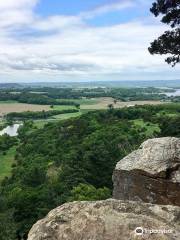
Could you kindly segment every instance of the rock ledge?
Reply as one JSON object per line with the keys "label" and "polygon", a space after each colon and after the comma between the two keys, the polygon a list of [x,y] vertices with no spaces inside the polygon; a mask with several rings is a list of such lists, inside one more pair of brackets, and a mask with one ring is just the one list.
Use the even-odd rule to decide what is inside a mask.
{"label": "rock ledge", "polygon": [[163,234],[161,233],[151,234],[147,232],[143,234],[143,239],[154,240],[174,240],[180,239],[180,208],[173,206],[164,206],[141,203],[116,200],[110,200],[94,202],[77,202],[64,204],[50,212],[44,219],[39,221],[34,225],[29,234],[28,240],[129,240],[142,239],[142,235],[138,236],[135,230],[138,226],[144,229],[151,230],[167,231],[168,233]]}

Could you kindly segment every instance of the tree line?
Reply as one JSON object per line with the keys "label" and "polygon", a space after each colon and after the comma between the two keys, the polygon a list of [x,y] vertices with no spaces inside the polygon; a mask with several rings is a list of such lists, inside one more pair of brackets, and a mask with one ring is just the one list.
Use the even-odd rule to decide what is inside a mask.
{"label": "tree line", "polygon": [[31,111],[19,112],[13,112],[9,113],[6,115],[6,119],[9,121],[14,120],[21,120],[34,119],[32,120],[39,119],[46,119],[52,116],[63,114],[72,113],[80,112],[79,111],[78,109],[63,109],[65,110],[60,110],[40,111],[35,112]]}

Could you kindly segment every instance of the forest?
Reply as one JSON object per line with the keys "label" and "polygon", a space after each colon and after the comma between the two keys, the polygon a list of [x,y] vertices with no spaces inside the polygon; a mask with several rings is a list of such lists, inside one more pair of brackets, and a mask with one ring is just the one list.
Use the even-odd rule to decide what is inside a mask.
{"label": "forest", "polygon": [[[58,101],[52,97],[47,96],[46,93],[36,93],[28,92],[24,91],[15,93],[11,92],[13,90],[7,90],[5,91],[1,91],[0,94],[0,101],[16,101],[20,103],[36,104],[45,105],[73,105],[77,107],[79,106],[78,104],[72,101],[62,101],[64,100]],[[17,92],[17,89],[16,90]]]}
{"label": "forest", "polygon": [[26,239],[28,231],[37,220],[43,217],[52,209],[66,202],[76,200],[92,200],[105,199],[111,197],[112,185],[111,175],[116,163],[126,155],[135,149],[145,140],[152,137],[173,136],[180,137],[180,104],[168,104],[153,106],[148,105],[132,107],[120,109],[112,109],[90,112],[79,117],[61,121],[48,123],[42,128],[37,130],[32,121],[26,120],[23,125],[19,130],[18,138],[11,141],[6,140],[7,143],[5,147],[0,145],[0,151],[5,152],[13,146],[16,148],[16,152],[11,175],[2,180],[0,190],[0,239],[5,240]]}

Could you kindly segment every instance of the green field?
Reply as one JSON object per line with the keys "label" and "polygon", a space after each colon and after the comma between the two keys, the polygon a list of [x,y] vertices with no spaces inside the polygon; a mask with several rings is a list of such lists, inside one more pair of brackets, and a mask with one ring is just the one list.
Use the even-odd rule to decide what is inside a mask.
{"label": "green field", "polygon": [[34,120],[34,125],[38,128],[43,128],[45,124],[47,124],[49,122],[53,122],[61,120],[65,120],[71,118],[81,116],[82,113],[80,112],[76,112],[78,113],[70,113],[57,115],[51,118],[52,119],[42,120]]}
{"label": "green field", "polygon": [[54,105],[52,109],[51,107],[51,110],[63,110],[72,109],[76,109],[76,107],[71,105]]}
{"label": "green field", "polygon": [[14,158],[16,150],[15,146],[14,148],[13,146],[11,149],[7,151],[6,155],[2,155],[4,154],[0,153],[0,181],[2,181],[5,177],[10,175],[11,173],[12,165],[14,162]]}
{"label": "green field", "polygon": [[81,105],[93,105],[98,103],[99,102],[98,98],[91,98],[93,99],[87,98],[83,98],[81,99],[56,99],[59,101],[67,101],[68,102],[69,101],[74,102]]}
{"label": "green field", "polygon": [[83,113],[79,112],[74,112],[76,113],[70,113],[62,114],[54,116],[54,119],[61,120],[68,119],[72,117],[77,117],[81,115]]}

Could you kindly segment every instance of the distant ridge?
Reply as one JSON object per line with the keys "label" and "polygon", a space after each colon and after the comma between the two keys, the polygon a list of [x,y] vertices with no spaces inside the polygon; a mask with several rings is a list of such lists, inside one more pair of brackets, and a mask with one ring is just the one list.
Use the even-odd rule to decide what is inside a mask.
{"label": "distant ridge", "polygon": [[5,89],[9,88],[11,89],[14,88],[22,88],[23,86],[21,84],[17,83],[0,83],[0,89],[2,89],[7,88]]}
{"label": "distant ridge", "polygon": [[127,87],[131,88],[140,87],[155,87],[160,88],[164,87],[169,88],[180,88],[180,80],[148,80],[144,81],[140,80],[130,80],[128,81],[92,81],[66,82],[65,81],[59,82],[41,82],[17,83],[0,83],[0,89],[3,88],[25,88],[30,87],[34,88],[43,87],[64,88],[85,88],[106,87]]}
{"label": "distant ridge", "polygon": [[176,88],[180,88],[180,80],[148,80],[144,81],[138,80],[130,80],[128,81],[90,81],[70,82],[49,82],[23,83],[24,87],[82,87],[80,88],[87,87],[131,87],[131,88],[136,87],[163,87]]}

